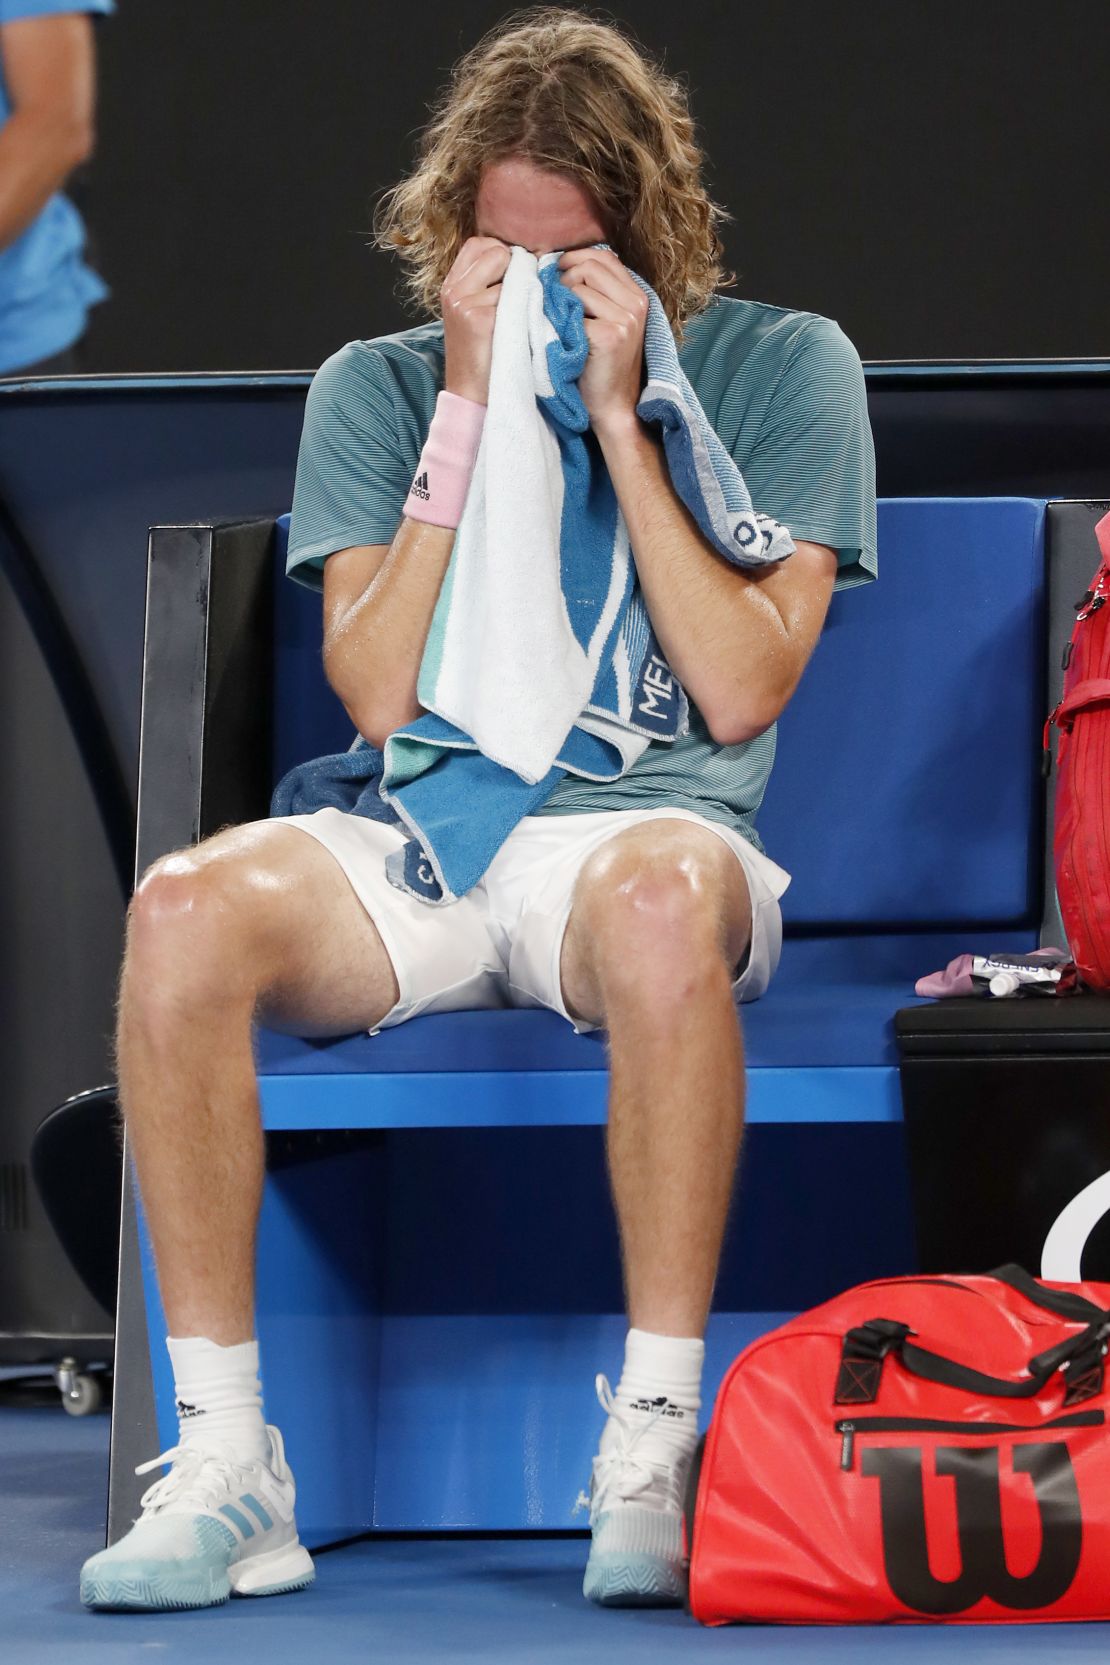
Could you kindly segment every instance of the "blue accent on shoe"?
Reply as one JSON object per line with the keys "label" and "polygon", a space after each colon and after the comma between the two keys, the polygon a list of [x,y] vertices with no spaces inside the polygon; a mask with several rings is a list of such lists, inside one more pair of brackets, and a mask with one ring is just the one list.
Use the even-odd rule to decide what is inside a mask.
{"label": "blue accent on shoe", "polygon": [[226,1504],[219,1507],[219,1512],[228,1518],[240,1531],[244,1539],[252,1538],[255,1534],[255,1527],[243,1513],[233,1505]]}
{"label": "blue accent on shoe", "polygon": [[264,1530],[272,1529],[273,1523],[272,1518],[258,1499],[251,1493],[241,1494],[240,1502],[251,1510],[258,1520]]}
{"label": "blue accent on shoe", "polygon": [[598,1605],[618,1607],[655,1607],[683,1605],[686,1585],[684,1573],[670,1560],[643,1553],[598,1552],[591,1549],[583,1585],[583,1594]]}
{"label": "blue accent on shoe", "polygon": [[[210,1517],[197,1517],[192,1520],[160,1524],[153,1534],[150,1529],[154,1522],[141,1523],[115,1545],[90,1557],[82,1569],[80,1588],[81,1603],[90,1608],[146,1611],[194,1608],[221,1604],[230,1598],[229,1563],[239,1543],[228,1526]],[[168,1526],[182,1525],[192,1535],[197,1553],[189,1556],[151,1553]],[[136,1548],[146,1540],[148,1545],[146,1554]]]}

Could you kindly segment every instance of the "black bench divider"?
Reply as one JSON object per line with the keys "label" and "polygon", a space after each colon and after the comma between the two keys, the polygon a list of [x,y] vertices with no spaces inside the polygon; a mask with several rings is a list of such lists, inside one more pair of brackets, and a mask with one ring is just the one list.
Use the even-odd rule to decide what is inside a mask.
{"label": "black bench divider", "polygon": [[[265,817],[269,810],[273,657],[272,630],[274,518],[153,526],[149,533],[138,786],[135,885],[152,862],[173,850],[191,845],[226,825]],[[108,1507],[108,1543],[123,1536],[139,1513],[139,1499],[148,1482],[133,1470],[158,1449],[134,1185],[124,1137],[124,1164],[131,1181],[123,1186]]]}

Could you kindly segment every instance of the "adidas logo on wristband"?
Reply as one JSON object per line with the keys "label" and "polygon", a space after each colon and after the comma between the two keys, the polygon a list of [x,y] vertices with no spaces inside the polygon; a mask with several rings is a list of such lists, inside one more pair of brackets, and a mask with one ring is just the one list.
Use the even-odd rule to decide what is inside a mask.
{"label": "adidas logo on wristband", "polygon": [[415,478],[410,489],[410,495],[414,495],[426,501],[431,497],[428,487],[428,479],[427,470]]}

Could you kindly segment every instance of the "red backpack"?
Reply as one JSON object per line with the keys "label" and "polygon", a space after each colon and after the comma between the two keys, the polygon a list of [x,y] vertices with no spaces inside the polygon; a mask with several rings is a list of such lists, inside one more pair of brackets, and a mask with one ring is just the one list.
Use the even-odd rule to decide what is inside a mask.
{"label": "red backpack", "polygon": [[1045,725],[1045,753],[1052,724],[1059,729],[1054,850],[1057,895],[1068,944],[1082,982],[1091,989],[1110,993],[1110,608],[1110,517],[1108,513],[1095,527],[1102,562],[1079,608],[1077,621],[1064,658],[1064,695]]}
{"label": "red backpack", "polygon": [[1019,1622],[1110,1618],[1110,1460],[1103,1363],[1110,1329],[1110,1286],[1045,1284],[1013,1266],[988,1276],[895,1278],[864,1284],[757,1340],[738,1357],[723,1381],[690,1488],[686,1530],[690,1560],[689,1605],[693,1616],[710,1626],[739,1621],[828,1624],[885,1621]]}

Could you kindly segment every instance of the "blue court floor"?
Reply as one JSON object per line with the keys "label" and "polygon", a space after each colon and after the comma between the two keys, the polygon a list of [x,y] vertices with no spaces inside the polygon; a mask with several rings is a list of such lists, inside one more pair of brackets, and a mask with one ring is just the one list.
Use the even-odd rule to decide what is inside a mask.
{"label": "blue court floor", "polygon": [[202,1662],[206,1665],[292,1665],[422,1665],[426,1661],[503,1662],[507,1665],[624,1665],[655,1660],[760,1662],[906,1660],[1054,1661],[1109,1657],[1110,1627],[1101,1625],[976,1628],[834,1629],[746,1628],[706,1631],[678,1612],[604,1612],[586,1605],[579,1591],[586,1547],[583,1539],[364,1540],[317,1555],[317,1584],[299,1594],[258,1600],[238,1599],[219,1609],[164,1615],[91,1614],[77,1600],[77,1574],[82,1559],[103,1543],[109,1420],[106,1414],[72,1419],[59,1409],[0,1408],[0,1659],[7,1665],[128,1665],[155,1660]]}

